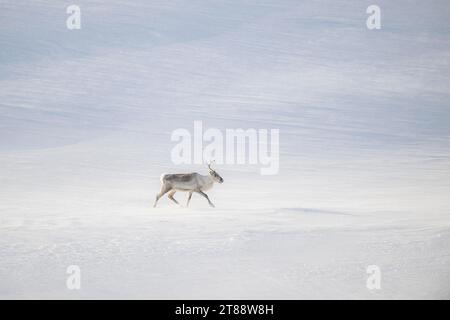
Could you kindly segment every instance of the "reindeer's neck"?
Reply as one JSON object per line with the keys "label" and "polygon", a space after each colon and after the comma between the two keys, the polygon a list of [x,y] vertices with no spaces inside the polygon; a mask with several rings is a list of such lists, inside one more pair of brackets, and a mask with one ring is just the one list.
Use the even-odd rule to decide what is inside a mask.
{"label": "reindeer's neck", "polygon": [[203,185],[205,186],[201,189],[203,190],[207,190],[213,187],[214,181],[211,175],[201,175],[201,179],[203,180]]}

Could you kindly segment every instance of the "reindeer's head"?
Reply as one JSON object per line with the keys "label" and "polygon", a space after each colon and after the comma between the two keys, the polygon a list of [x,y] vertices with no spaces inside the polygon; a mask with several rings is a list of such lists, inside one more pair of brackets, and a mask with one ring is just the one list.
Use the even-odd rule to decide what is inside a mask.
{"label": "reindeer's head", "polygon": [[211,168],[211,164],[209,164],[208,163],[209,173],[215,182],[222,183],[224,182],[224,180],[216,171]]}

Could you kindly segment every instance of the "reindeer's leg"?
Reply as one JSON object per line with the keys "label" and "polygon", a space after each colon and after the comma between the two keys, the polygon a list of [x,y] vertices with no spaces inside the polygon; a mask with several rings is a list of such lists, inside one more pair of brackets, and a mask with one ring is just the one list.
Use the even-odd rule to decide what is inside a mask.
{"label": "reindeer's leg", "polygon": [[176,192],[177,191],[172,189],[169,193],[168,196],[168,198],[175,202],[175,203],[179,205],[178,201],[172,196],[176,193]]}
{"label": "reindeer's leg", "polygon": [[189,194],[186,207],[188,207],[193,193],[193,191],[190,191]]}
{"label": "reindeer's leg", "polygon": [[154,206],[152,207],[156,207],[158,200],[166,193],[171,190],[171,187],[166,185],[162,185],[161,188],[160,192],[156,195],[156,200],[155,198]]}
{"label": "reindeer's leg", "polygon": [[203,196],[208,200],[209,204],[211,207],[215,207],[214,205],[210,200],[207,194],[200,190],[196,191]]}

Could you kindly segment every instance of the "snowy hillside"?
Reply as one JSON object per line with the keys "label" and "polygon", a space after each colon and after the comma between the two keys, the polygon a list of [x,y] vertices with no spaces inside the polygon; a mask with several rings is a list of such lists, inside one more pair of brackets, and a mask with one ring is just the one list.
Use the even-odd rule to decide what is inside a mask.
{"label": "snowy hillside", "polygon": [[[366,25],[368,1],[233,0],[76,1],[81,10],[81,30],[66,28],[68,1],[3,1],[0,5],[0,299],[37,298],[269,299],[357,299],[450,298],[450,7],[446,1],[376,1],[381,10],[381,30],[369,30]],[[192,131],[195,121],[202,121],[206,129],[279,129],[279,172],[275,175],[260,175],[260,165],[216,164],[215,168],[226,181],[207,192],[217,208],[210,208],[205,200],[195,193],[189,208],[179,207],[162,197],[157,208],[152,208],[161,173],[208,172],[206,165],[175,165],[171,159],[171,133],[180,127]],[[66,268],[72,264],[81,268],[81,290],[68,290]],[[369,290],[366,285],[368,265],[380,266],[381,289]],[[178,192],[175,196],[184,206],[187,195]]]}

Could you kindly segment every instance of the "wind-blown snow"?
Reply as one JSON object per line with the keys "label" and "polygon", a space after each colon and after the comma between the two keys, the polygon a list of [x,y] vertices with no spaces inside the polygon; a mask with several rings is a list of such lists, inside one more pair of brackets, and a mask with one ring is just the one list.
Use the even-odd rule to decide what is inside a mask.
{"label": "wind-blown snow", "polygon": [[[378,1],[382,15],[381,30],[366,29],[366,8],[373,3],[365,1],[122,1],[76,1],[81,8],[82,30],[66,29],[66,7],[72,3],[49,1],[2,1],[0,8],[0,298],[261,298],[284,299],[317,298],[450,298],[450,26],[448,1]],[[210,209],[204,199],[194,195],[189,209],[176,207],[165,198],[152,208],[161,172],[207,171],[205,166],[175,166],[170,160],[171,132],[178,128],[193,129],[193,120],[202,120],[206,128],[280,128],[280,174],[261,177],[258,166],[236,165],[215,166],[225,181],[208,192],[217,209]],[[82,290],[66,289],[66,267],[79,264],[82,272]],[[381,290],[366,289],[366,266],[378,264],[382,273]],[[177,193],[175,197],[184,204],[187,195]]]}

